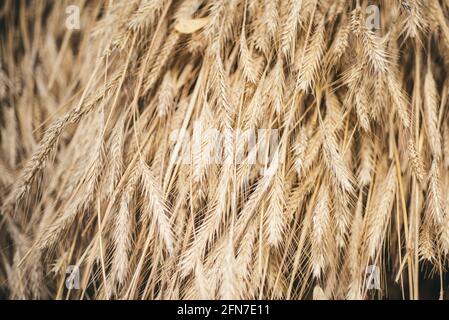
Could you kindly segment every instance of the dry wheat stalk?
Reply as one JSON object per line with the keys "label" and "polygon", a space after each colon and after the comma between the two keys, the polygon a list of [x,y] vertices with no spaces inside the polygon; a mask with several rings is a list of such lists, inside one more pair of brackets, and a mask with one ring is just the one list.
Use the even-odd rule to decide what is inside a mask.
{"label": "dry wheat stalk", "polygon": [[[423,291],[447,275],[449,244],[449,131],[448,92],[449,2],[440,0],[369,1],[365,0],[242,0],[22,1],[4,0],[0,6],[0,205],[0,297],[74,299],[94,298],[131,299],[340,299],[399,298],[408,299],[448,297],[447,289]],[[68,266],[81,266],[81,291],[67,290],[64,283]],[[366,270],[373,265],[383,273],[380,292],[367,289]],[[73,30],[64,25],[68,4],[80,7],[80,30]],[[379,9],[379,29],[370,24],[372,4]]]}

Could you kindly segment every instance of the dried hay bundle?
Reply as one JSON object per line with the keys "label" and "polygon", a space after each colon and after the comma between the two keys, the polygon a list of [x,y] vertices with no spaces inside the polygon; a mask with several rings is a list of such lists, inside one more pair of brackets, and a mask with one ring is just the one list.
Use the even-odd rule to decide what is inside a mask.
{"label": "dried hay bundle", "polygon": [[[1,40],[0,47],[0,171],[1,235],[0,289],[3,297],[19,298],[208,299],[274,299],[341,299],[447,297],[447,273],[449,245],[449,130],[448,95],[449,1],[441,0],[366,1],[326,0],[240,0],[20,1],[5,0],[0,9]],[[67,289],[66,271],[79,269],[79,290]]]}

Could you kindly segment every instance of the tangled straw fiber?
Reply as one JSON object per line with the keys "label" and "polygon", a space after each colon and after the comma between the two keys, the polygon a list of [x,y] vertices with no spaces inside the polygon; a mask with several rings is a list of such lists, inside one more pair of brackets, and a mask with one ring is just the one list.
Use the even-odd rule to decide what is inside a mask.
{"label": "tangled straw fiber", "polygon": [[47,299],[394,299],[448,298],[449,210],[449,74],[449,0],[233,0],[23,1],[4,0],[0,9],[0,296],[4,298]]}

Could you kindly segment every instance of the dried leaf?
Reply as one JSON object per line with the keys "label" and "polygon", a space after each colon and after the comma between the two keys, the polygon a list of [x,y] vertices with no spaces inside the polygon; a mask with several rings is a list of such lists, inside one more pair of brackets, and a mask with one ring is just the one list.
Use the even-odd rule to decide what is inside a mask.
{"label": "dried leaf", "polygon": [[201,29],[202,28],[209,22],[210,18],[206,17],[207,18],[187,19],[180,19],[176,25],[175,26],[175,30],[181,33],[186,34],[191,34]]}

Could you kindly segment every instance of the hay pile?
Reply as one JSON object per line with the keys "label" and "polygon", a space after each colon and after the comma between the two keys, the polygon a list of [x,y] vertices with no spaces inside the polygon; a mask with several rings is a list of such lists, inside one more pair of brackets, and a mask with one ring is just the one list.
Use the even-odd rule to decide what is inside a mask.
{"label": "hay pile", "polygon": [[[234,0],[24,1],[5,0],[0,9],[0,205],[0,296],[14,298],[111,299],[250,299],[345,299],[447,297],[449,238],[449,126],[448,99],[449,0],[357,1],[335,0]],[[71,28],[79,8],[79,30]]]}

